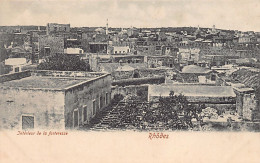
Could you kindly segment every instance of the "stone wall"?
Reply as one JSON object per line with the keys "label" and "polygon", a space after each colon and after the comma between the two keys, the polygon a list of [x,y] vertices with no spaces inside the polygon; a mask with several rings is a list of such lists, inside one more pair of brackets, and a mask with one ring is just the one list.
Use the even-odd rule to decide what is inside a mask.
{"label": "stone wall", "polygon": [[34,116],[34,128],[41,129],[54,129],[52,128],[59,129],[65,129],[64,118],[64,93],[60,91],[49,91],[37,89],[32,89],[28,90],[19,88],[2,88],[0,91],[0,128],[5,129],[22,129],[22,116],[27,115]]}
{"label": "stone wall", "polygon": [[257,104],[255,99],[255,97],[256,99],[255,94],[251,93],[252,94],[244,94],[243,99],[243,119],[252,121],[253,119],[253,114],[256,109],[257,111]]}
{"label": "stone wall", "polygon": [[50,70],[33,70],[35,71],[31,71],[31,75],[34,76],[41,76],[58,77],[77,77],[94,78],[99,77],[103,75],[109,75],[105,73],[93,72],[76,71],[58,71],[52,70],[54,71]]}
{"label": "stone wall", "polygon": [[138,69],[137,72],[138,72],[140,77],[147,77],[164,76],[168,74],[172,74],[176,71],[174,69],[168,68],[164,69],[156,68],[147,68],[143,69]]}
{"label": "stone wall", "polygon": [[0,83],[8,81],[15,80],[31,76],[31,72],[29,71],[26,71],[22,72],[18,72],[10,74],[0,75]]}
{"label": "stone wall", "polygon": [[[95,99],[96,105],[96,113],[101,110],[110,103],[111,97],[111,75],[106,75],[102,77],[97,79],[94,79],[78,86],[69,88],[70,89],[65,90],[65,124],[66,128],[72,128],[75,126],[73,120],[75,119],[73,118],[74,114],[78,114],[78,118],[79,124],[80,125],[90,122],[88,121],[95,116],[94,112],[93,111],[93,102]],[[83,115],[84,110],[82,109],[87,109],[87,117],[85,120]]]}
{"label": "stone wall", "polygon": [[133,78],[134,72],[135,71],[115,71],[114,74],[114,80],[118,80],[125,79]]}
{"label": "stone wall", "polygon": [[[196,103],[213,104],[236,104],[236,98],[234,97],[213,97],[207,96],[209,97],[203,96],[186,96],[187,100],[191,103]],[[157,96],[150,96],[149,99],[151,101],[158,101],[160,96],[159,95]]]}
{"label": "stone wall", "polygon": [[141,100],[142,99],[146,101],[148,100],[148,85],[131,85],[127,86],[123,86],[125,87],[117,86],[112,87],[112,96],[113,98],[115,94],[122,94],[124,96],[130,95],[135,96],[139,96]]}
{"label": "stone wall", "polygon": [[134,85],[149,84],[158,84],[165,83],[165,77],[150,77],[146,78],[135,78],[120,80],[115,81],[111,84],[113,85],[116,86],[114,85],[123,86]]}
{"label": "stone wall", "polygon": [[[226,110],[234,110],[236,108],[236,104],[235,97],[211,97],[193,96],[186,96],[187,99],[189,103],[198,104],[205,104],[206,107],[210,107],[216,109],[221,112],[225,111]],[[151,96],[149,97],[149,101],[159,102],[159,95],[157,96]]]}
{"label": "stone wall", "polygon": [[255,92],[249,91],[239,92],[241,91],[235,90],[236,96],[236,109],[239,115],[239,116],[244,117],[242,118],[246,120],[253,121],[255,119],[259,119],[258,115],[260,112],[259,112],[257,96],[256,96]]}

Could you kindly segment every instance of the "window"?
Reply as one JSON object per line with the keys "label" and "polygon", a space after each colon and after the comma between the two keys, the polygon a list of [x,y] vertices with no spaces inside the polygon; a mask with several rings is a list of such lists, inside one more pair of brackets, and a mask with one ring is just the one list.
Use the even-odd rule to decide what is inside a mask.
{"label": "window", "polygon": [[34,127],[34,116],[22,116],[22,129],[24,130],[29,129],[33,129]]}
{"label": "window", "polygon": [[45,46],[44,51],[45,56],[46,56],[50,55],[50,51],[51,53],[50,48],[51,47],[46,47]]}
{"label": "window", "polygon": [[83,106],[83,122],[86,122],[87,120],[87,106]]}
{"label": "window", "polygon": [[96,100],[93,100],[93,115],[97,114],[96,113]]}
{"label": "window", "polygon": [[214,74],[211,75],[211,80],[214,81],[216,81],[216,75]]}
{"label": "window", "polygon": [[100,97],[100,109],[102,109],[103,105],[103,100],[101,95]]}
{"label": "window", "polygon": [[106,93],[105,102],[106,106],[108,103],[108,93]]}
{"label": "window", "polygon": [[73,124],[74,128],[79,126],[79,112],[77,108],[75,111],[74,109],[73,116]]}
{"label": "window", "polygon": [[13,70],[16,72],[19,72],[19,67],[17,67]]}
{"label": "window", "polygon": [[156,46],[156,50],[161,50],[161,46]]}
{"label": "window", "polygon": [[97,96],[96,105],[96,113],[100,111],[100,96]]}

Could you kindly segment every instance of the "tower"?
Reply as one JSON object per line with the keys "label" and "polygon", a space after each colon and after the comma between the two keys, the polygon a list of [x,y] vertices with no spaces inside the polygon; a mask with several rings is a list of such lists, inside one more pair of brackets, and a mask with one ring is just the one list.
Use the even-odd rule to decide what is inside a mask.
{"label": "tower", "polygon": [[106,29],[106,35],[108,35],[108,20],[107,18]]}
{"label": "tower", "polygon": [[46,34],[49,35],[49,29],[50,31],[49,27],[49,23],[47,23],[46,30]]}
{"label": "tower", "polygon": [[216,31],[216,29],[215,25],[213,25],[212,32],[215,33]]}

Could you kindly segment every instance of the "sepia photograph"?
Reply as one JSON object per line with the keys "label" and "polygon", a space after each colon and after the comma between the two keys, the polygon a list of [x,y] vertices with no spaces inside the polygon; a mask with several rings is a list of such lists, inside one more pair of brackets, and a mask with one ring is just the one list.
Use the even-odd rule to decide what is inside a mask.
{"label": "sepia photograph", "polygon": [[[260,0],[151,0],[78,0],[0,0],[0,147],[0,162],[12,162],[16,160],[30,162],[85,162],[85,159],[73,158],[77,156],[87,156],[90,162],[246,162],[260,162]],[[54,154],[60,146],[63,150],[76,149],[73,153]],[[162,148],[167,154],[161,154],[156,147]],[[89,148],[93,148],[92,152],[84,153]],[[132,152],[125,152],[127,146]],[[25,146],[32,148],[27,151]],[[99,151],[103,157],[98,157]],[[184,160],[180,156],[187,156]],[[128,159],[122,158],[129,155]],[[6,153],[3,147],[7,147]]]}

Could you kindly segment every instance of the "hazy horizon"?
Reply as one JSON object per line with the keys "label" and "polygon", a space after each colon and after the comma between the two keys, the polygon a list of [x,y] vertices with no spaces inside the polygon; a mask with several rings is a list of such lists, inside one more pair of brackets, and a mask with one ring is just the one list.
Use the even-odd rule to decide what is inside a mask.
{"label": "hazy horizon", "polygon": [[209,0],[175,0],[169,1],[165,0],[159,1],[136,0],[132,1],[120,0],[121,1],[114,0],[110,1],[104,0],[95,1],[91,0],[74,1],[70,0],[41,0],[37,1],[27,0],[24,1],[20,0],[1,0],[0,13],[0,26],[26,26],[30,25],[41,26],[46,26],[47,23],[52,23],[71,24],[71,27],[105,27],[107,17],[109,20],[109,27],[116,28],[128,28],[132,26],[139,28],[187,27],[197,27],[198,25],[203,28],[211,28],[214,24],[217,29],[247,31],[260,31],[260,24],[259,20],[260,16],[260,3],[253,0],[227,0],[225,1],[221,0],[217,1]]}

